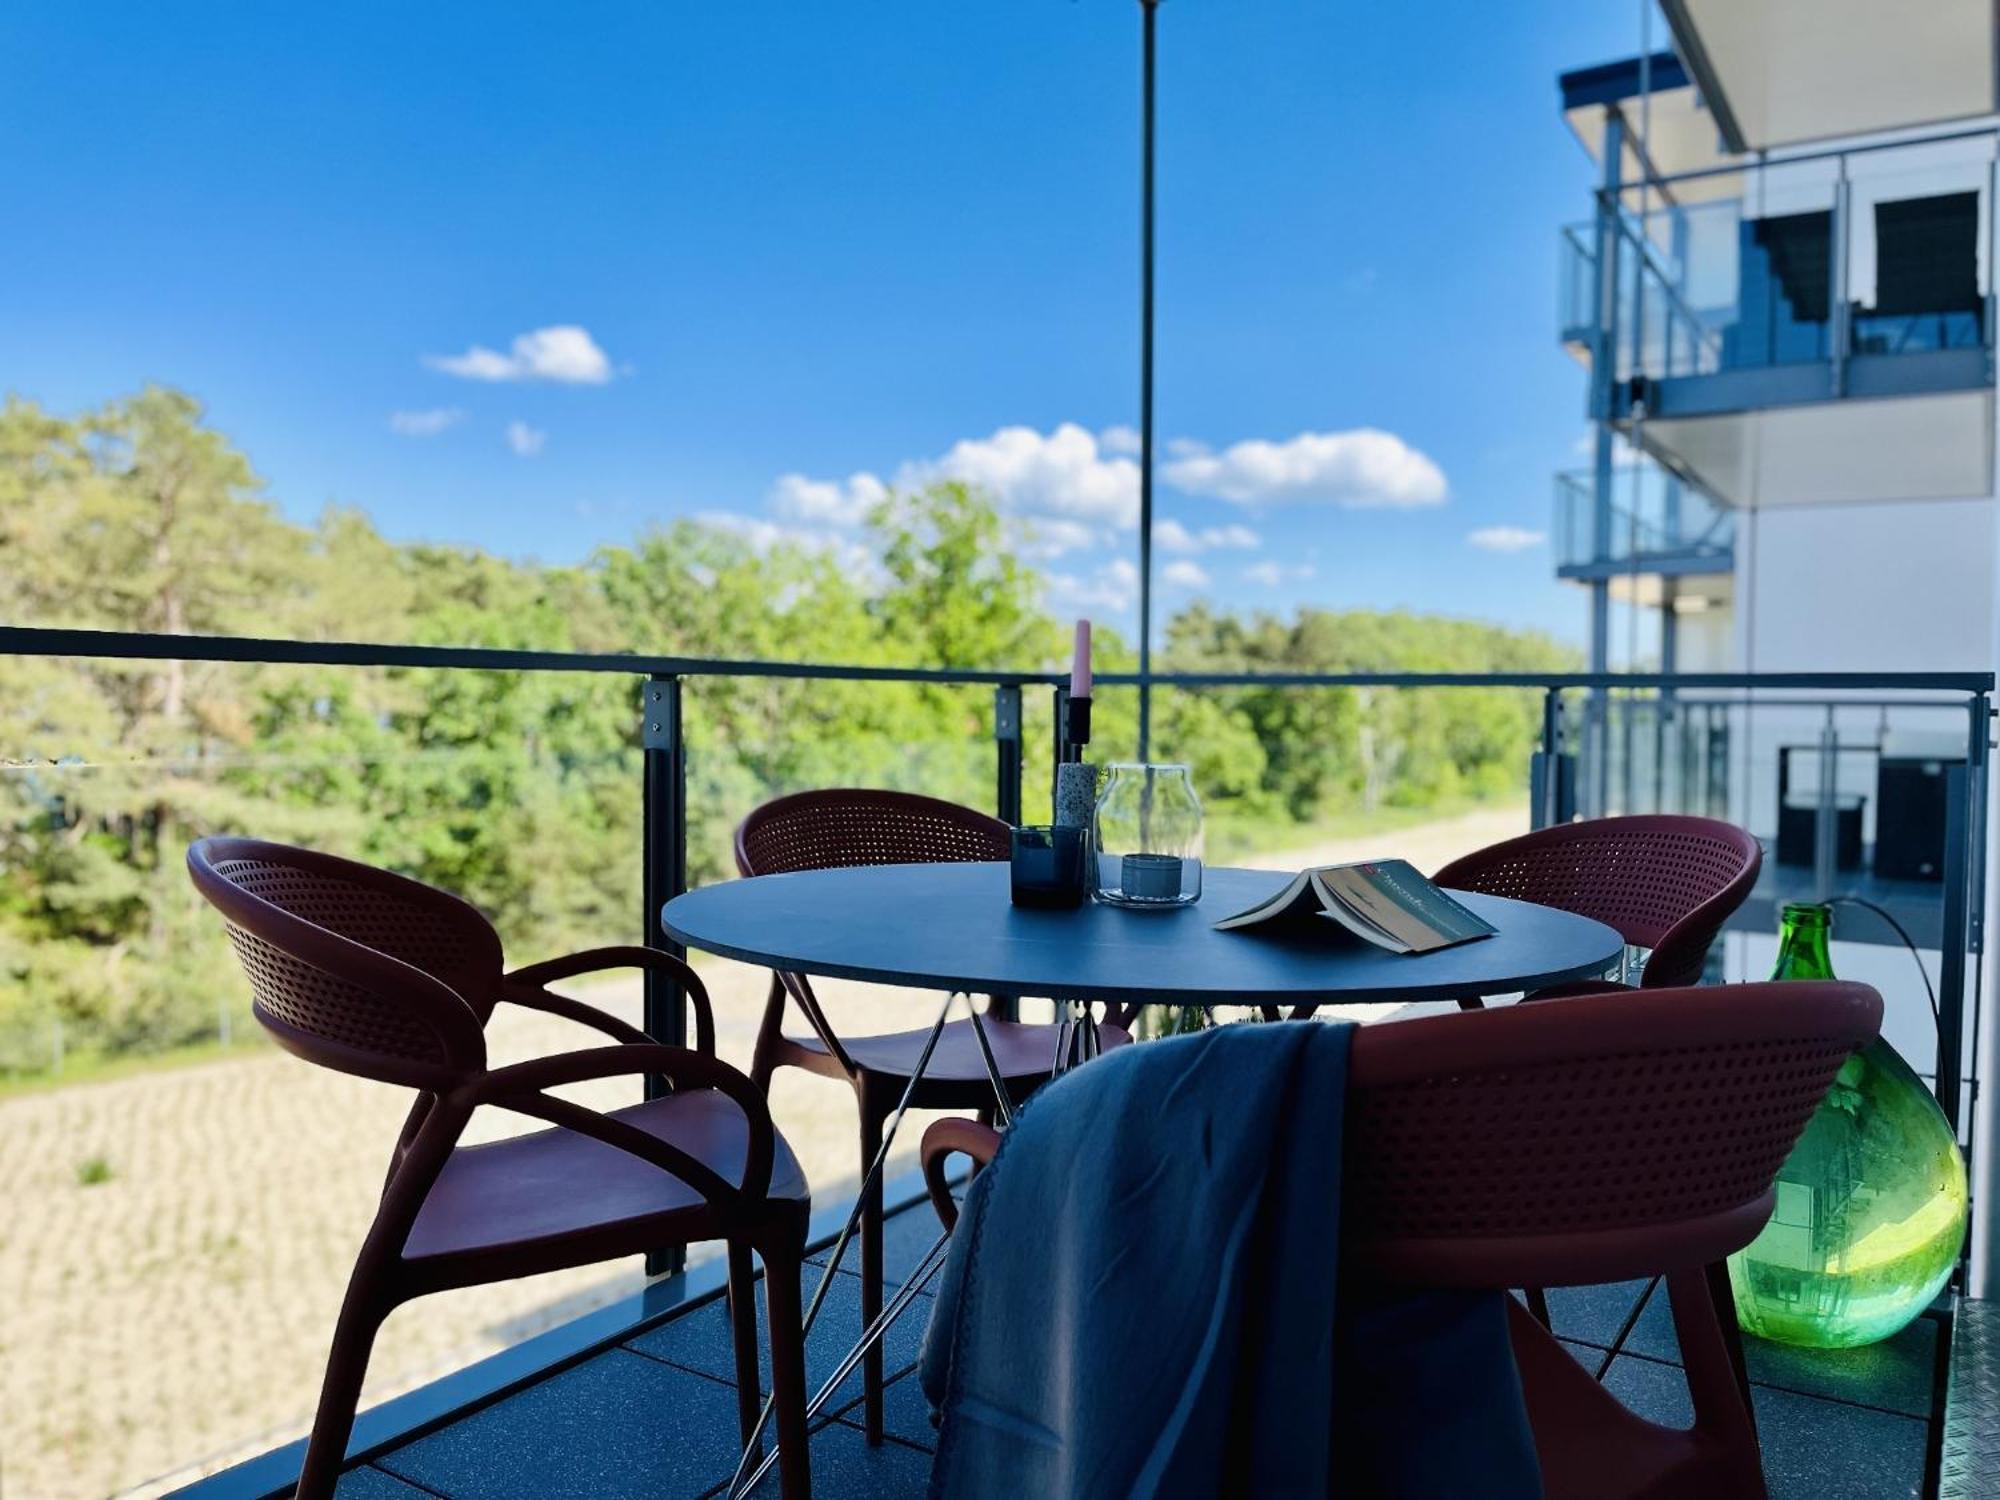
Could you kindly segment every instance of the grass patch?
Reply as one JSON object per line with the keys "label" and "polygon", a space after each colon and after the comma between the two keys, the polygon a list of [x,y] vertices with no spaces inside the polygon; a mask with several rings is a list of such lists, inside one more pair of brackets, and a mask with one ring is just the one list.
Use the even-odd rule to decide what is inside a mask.
{"label": "grass patch", "polygon": [[110,1182],[115,1174],[108,1159],[102,1155],[93,1155],[78,1163],[75,1170],[76,1183],[81,1187],[90,1187]]}
{"label": "grass patch", "polygon": [[61,1071],[0,1076],[0,1100],[78,1085],[108,1082],[131,1076],[269,1051],[270,1042],[252,1024],[246,1026],[246,1034],[226,1045],[216,1040],[156,1051],[106,1055],[87,1053],[71,1054]]}

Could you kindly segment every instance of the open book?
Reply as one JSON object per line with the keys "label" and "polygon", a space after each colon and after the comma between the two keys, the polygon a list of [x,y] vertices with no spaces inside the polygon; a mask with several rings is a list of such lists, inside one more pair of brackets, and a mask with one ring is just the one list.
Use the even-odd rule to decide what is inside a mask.
{"label": "open book", "polygon": [[1307,869],[1259,905],[1215,922],[1216,930],[1231,930],[1282,921],[1292,923],[1327,917],[1372,944],[1396,953],[1423,953],[1492,935],[1497,930],[1402,860],[1380,860]]}

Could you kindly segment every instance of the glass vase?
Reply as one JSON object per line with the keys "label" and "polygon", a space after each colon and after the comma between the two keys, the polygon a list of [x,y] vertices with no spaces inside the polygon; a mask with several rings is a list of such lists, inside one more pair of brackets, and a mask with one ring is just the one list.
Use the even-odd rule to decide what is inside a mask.
{"label": "glass vase", "polygon": [[1126,764],[1111,765],[1095,808],[1095,842],[1099,872],[1095,896],[1102,902],[1133,909],[1172,909],[1198,901],[1202,889],[1203,812],[1187,766],[1179,764]]}
{"label": "glass vase", "polygon": [[[1746,1331],[1777,1342],[1819,1348],[1853,1347],[1892,1337],[1924,1310],[1948,1279],[1963,1242],[1968,1216],[1967,1174],[1952,1129],[1930,1090],[1888,1042],[1879,1039],[1848,1059],[1777,1177],[1775,1213],[1754,1242],[1727,1263],[1739,1321]],[[1772,979],[1833,978],[1828,945],[1831,913],[1822,905],[1798,904],[1785,907],[1779,957]]]}

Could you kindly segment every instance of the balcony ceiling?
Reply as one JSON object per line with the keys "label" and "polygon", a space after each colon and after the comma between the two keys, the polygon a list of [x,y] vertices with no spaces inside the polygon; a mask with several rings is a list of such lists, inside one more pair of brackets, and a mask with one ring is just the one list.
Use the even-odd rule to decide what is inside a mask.
{"label": "balcony ceiling", "polygon": [[1731,152],[1762,150],[1988,114],[1997,110],[1994,0],[1661,0],[1679,53]]}
{"label": "balcony ceiling", "polygon": [[1645,449],[1662,462],[1692,477],[1723,502],[1740,509],[1985,497],[1993,492],[1994,405],[1992,391],[1964,391],[1893,399],[1852,400],[1724,414],[1648,420],[1639,435]]}
{"label": "balcony ceiling", "polygon": [[[1715,119],[1694,87],[1684,84],[1651,94],[1643,107],[1636,97],[1620,102],[1629,130],[1620,179],[1629,184],[1650,177],[1667,177],[1709,169],[1733,160],[1724,145]],[[1565,109],[1565,120],[1591,159],[1602,161],[1606,115],[1601,103],[1574,104]],[[1734,175],[1673,184],[1673,199],[1684,203],[1738,195],[1742,184]]]}

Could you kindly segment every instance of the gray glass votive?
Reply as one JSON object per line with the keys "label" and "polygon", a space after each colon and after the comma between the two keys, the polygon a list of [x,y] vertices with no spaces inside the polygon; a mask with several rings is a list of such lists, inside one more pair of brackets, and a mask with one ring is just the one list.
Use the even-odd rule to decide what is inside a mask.
{"label": "gray glass votive", "polygon": [[1081,905],[1087,894],[1085,879],[1087,831],[1081,827],[1028,827],[1013,828],[1011,837],[1010,892],[1014,905],[1044,908],[1074,908]]}

